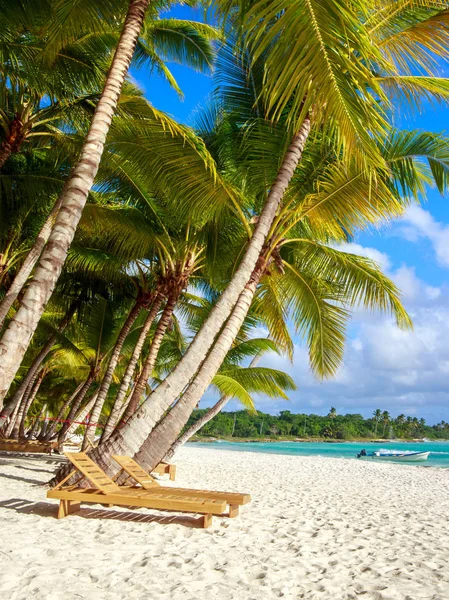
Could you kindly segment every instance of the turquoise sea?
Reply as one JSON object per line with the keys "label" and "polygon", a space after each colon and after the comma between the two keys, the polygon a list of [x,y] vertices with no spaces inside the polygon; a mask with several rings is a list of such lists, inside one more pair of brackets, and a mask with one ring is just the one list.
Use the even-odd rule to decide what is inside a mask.
{"label": "turquoise sea", "polygon": [[356,459],[356,455],[364,447],[368,453],[384,448],[413,451],[431,451],[428,461],[415,463],[407,463],[406,466],[428,466],[449,468],[449,441],[406,443],[398,441],[385,442],[380,444],[352,442],[330,443],[294,442],[249,442],[245,443],[217,441],[209,443],[196,442],[188,444],[193,447],[200,447],[238,451],[307,456],[337,457],[351,459]]}

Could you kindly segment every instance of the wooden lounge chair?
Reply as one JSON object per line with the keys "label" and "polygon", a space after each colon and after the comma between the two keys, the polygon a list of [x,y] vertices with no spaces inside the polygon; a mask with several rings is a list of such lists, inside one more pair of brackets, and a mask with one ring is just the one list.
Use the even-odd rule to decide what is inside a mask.
{"label": "wooden lounge chair", "polygon": [[152,472],[152,473],[163,474],[168,474],[171,481],[174,481],[176,476],[176,465],[163,462],[162,462],[154,468]]}
{"label": "wooden lounge chair", "polygon": [[51,454],[53,449],[57,448],[57,443],[53,442],[34,440],[0,439],[0,451],[35,453],[46,453]]}
{"label": "wooden lounge chair", "polygon": [[[211,524],[213,515],[222,515],[226,509],[226,501],[217,499],[198,497],[193,494],[181,496],[175,493],[169,495],[150,492],[140,487],[119,486],[104,473],[101,468],[84,453],[66,453],[65,456],[71,461],[75,468],[68,476],[55,487],[47,492],[47,497],[60,500],[58,518],[63,518],[70,514],[79,510],[82,503],[99,504],[144,508],[149,508],[166,511],[197,513],[204,515],[201,519],[202,527],[207,527]],[[74,484],[68,484],[69,480],[78,473],[82,477]],[[92,487],[84,488],[79,486],[80,481],[86,479]]]}
{"label": "wooden lounge chair", "polygon": [[[231,519],[239,514],[239,507],[250,502],[251,498],[249,494],[203,490],[162,486],[146,471],[136,462],[132,458],[125,456],[113,455],[112,457],[119,465],[122,469],[114,476],[114,480],[118,479],[124,472],[137,483],[141,485],[143,489],[159,494],[175,494],[178,496],[189,496],[193,494],[202,498],[209,499],[214,499],[226,502],[229,507],[228,515]],[[127,479],[125,483],[129,483]]]}

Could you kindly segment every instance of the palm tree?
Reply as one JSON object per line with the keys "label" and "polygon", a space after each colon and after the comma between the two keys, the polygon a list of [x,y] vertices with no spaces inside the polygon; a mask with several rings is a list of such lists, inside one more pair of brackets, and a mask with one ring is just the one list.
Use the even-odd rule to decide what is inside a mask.
{"label": "palm tree", "polygon": [[383,424],[382,438],[383,437],[385,437],[386,428],[387,426],[390,422],[390,415],[388,411],[383,411],[381,416]]}
{"label": "palm tree", "polygon": [[[223,394],[220,398],[213,406],[177,439],[165,456],[163,460],[170,460],[179,448],[184,444],[206,424],[220,412],[232,398],[233,394]],[[281,397],[285,397],[283,391],[275,384],[274,381],[263,381],[261,389],[262,393],[266,393],[272,397],[273,392]],[[260,350],[253,358],[248,366],[248,369],[254,369],[262,358],[266,349],[263,345]],[[268,346],[269,349],[279,352],[278,348],[271,342]],[[246,408],[253,409],[252,405]],[[249,390],[245,385],[245,391]]]}
{"label": "palm tree", "polygon": [[[214,325],[204,327],[191,346],[185,357],[173,374],[168,377],[152,396],[152,400],[158,408],[158,413],[156,416],[153,411],[148,417],[148,412],[146,409],[138,416],[145,417],[140,420],[139,427],[141,431],[139,435],[144,435],[144,429],[150,429],[161,415],[175,398],[178,393],[191,377],[191,373],[197,368],[198,362],[204,358],[204,347],[200,348],[200,339],[203,344],[206,338],[202,335],[205,332],[210,333],[218,322],[217,320]],[[203,383],[197,385],[195,390],[190,395],[184,394],[183,399],[183,403],[187,404],[187,398],[189,398],[189,406],[195,406],[197,402],[197,398],[201,395],[207,385],[206,381],[211,377],[214,369],[218,368],[220,361],[225,353],[226,345],[222,345],[220,349],[217,343],[216,346],[217,351],[214,355],[214,360],[210,360],[207,365],[209,372],[204,378]],[[257,280],[262,272],[263,263],[253,273],[253,280],[240,299],[242,310],[239,312],[243,315],[246,307],[250,304],[248,301],[255,290],[257,286]],[[229,319],[227,327],[225,331],[228,337],[227,345],[232,339],[232,335],[235,335],[238,330],[238,319]],[[227,300],[231,293],[230,291],[228,295],[223,294],[216,306],[215,316],[219,315],[222,307],[225,307]],[[109,449],[113,447],[111,442],[108,447],[95,455],[100,458],[102,453],[106,457]],[[124,449],[128,445],[123,441],[124,433],[122,430],[121,435],[121,440],[117,443],[122,445]],[[171,429],[172,432],[182,421],[178,421]],[[133,431],[133,440],[137,443],[136,431]],[[350,139],[350,126],[346,132]],[[260,223],[261,219],[259,218],[256,230]],[[173,410],[169,417],[173,419]],[[195,384],[198,383],[198,376],[195,380]],[[352,227],[356,223],[352,220]],[[386,208],[388,204],[382,204]],[[232,289],[236,292],[236,286]],[[192,350],[195,348],[195,356]],[[107,466],[107,458],[104,465]],[[202,369],[206,368],[204,363]],[[407,160],[404,156],[404,162]],[[390,193],[389,198],[392,198]],[[190,384],[191,389],[193,384]]]}
{"label": "palm tree", "polygon": [[0,378],[0,397],[2,401],[7,392],[53,290],[60,274],[89,193],[98,170],[108,131],[117,106],[122,88],[137,45],[150,0],[131,0],[120,37],[106,80],[105,85],[99,99],[78,161],[66,183],[60,199],[61,206],[47,244],[41,256],[33,278],[25,293],[23,301],[17,313],[11,321],[0,342],[0,353],[2,357],[2,374]]}
{"label": "palm tree", "polygon": [[336,418],[337,414],[337,410],[333,407],[332,406],[329,412],[328,417],[332,420],[334,420]]}
{"label": "palm tree", "polygon": [[380,420],[382,416],[382,411],[379,409],[375,409],[375,410],[373,413],[374,418],[375,422],[375,436],[377,436],[378,426]]}

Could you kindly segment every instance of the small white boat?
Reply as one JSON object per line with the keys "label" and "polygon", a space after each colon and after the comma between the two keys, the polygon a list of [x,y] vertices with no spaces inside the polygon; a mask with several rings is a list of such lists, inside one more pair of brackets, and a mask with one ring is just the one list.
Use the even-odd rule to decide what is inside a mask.
{"label": "small white boat", "polygon": [[393,450],[382,450],[384,449],[368,453],[364,450],[357,454],[357,458],[368,458],[380,460],[386,460],[398,462],[418,462],[427,460],[431,452],[424,452]]}

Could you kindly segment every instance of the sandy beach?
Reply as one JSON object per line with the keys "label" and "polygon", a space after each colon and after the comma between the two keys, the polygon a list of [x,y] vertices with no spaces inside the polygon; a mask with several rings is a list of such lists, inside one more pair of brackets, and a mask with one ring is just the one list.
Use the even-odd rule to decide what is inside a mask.
{"label": "sandy beach", "polygon": [[188,517],[153,511],[83,507],[80,513],[59,521],[55,519],[57,502],[45,499],[45,489],[40,485],[48,480],[60,458],[56,457],[0,455],[0,492],[1,554],[0,597],[5,599],[74,600],[79,598],[200,600],[223,599],[253,600],[276,598],[318,600],[341,600],[361,598],[373,600],[447,600],[449,596],[449,523],[449,470],[351,461],[329,458],[286,456],[192,448],[183,448],[177,456],[178,478],[172,485],[249,492],[254,498],[237,519],[214,518],[211,529],[197,529]]}

